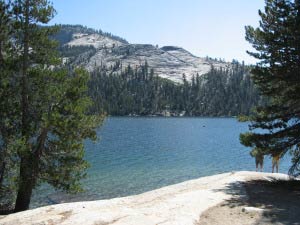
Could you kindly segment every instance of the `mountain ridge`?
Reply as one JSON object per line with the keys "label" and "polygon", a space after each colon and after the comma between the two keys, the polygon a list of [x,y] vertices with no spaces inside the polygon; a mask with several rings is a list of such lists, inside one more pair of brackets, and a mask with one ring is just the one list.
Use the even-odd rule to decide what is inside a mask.
{"label": "mountain ridge", "polygon": [[130,44],[126,40],[112,34],[94,30],[81,26],[73,26],[63,25],[61,30],[56,37],[60,44],[59,49],[65,65],[69,68],[84,67],[90,74],[88,93],[93,102],[90,112],[96,114],[103,113],[116,116],[134,115],[149,116],[236,116],[240,114],[249,115],[253,106],[259,105],[261,100],[251,78],[251,67],[234,60],[230,63],[206,57],[197,57],[183,48],[175,46],[164,46],[160,48],[150,44]]}
{"label": "mountain ridge", "polygon": [[[61,30],[56,37],[59,41],[60,45],[63,49],[70,48],[89,48],[93,47],[94,51],[89,53],[89,57],[81,60],[79,64],[91,72],[100,67],[112,68],[117,63],[121,65],[121,67],[111,72],[120,72],[129,65],[133,67],[137,67],[147,62],[150,68],[155,69],[155,73],[162,78],[166,78],[175,82],[182,83],[183,74],[188,81],[191,81],[193,76],[206,74],[210,71],[212,67],[219,69],[231,69],[231,63],[212,59],[208,57],[198,57],[181,47],[175,46],[164,46],[160,48],[151,44],[132,44],[120,37],[101,31],[94,30],[89,28],[78,25],[60,25]],[[78,56],[82,56],[86,51],[82,51]],[[78,64],[78,59],[76,63]]]}

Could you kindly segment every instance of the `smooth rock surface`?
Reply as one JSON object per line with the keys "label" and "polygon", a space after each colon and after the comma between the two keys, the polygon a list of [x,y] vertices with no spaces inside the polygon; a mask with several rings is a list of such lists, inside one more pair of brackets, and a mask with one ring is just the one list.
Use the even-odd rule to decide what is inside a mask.
{"label": "smooth rock surface", "polygon": [[232,63],[218,61],[218,60],[195,56],[183,48],[174,46],[165,46],[161,48],[150,44],[131,44],[122,42],[109,37],[97,34],[74,33],[71,41],[65,44],[70,47],[79,46],[93,46],[97,51],[88,57],[83,54],[79,57],[80,59],[77,63],[84,67],[89,71],[94,71],[95,69],[105,65],[107,69],[115,66],[116,62],[119,62],[123,65],[119,68],[115,68],[112,72],[120,72],[126,68],[129,64],[134,69],[142,65],[147,61],[149,68],[153,68],[158,76],[169,79],[175,82],[182,83],[182,77],[184,73],[187,80],[191,80],[193,76],[199,75],[200,76],[207,73],[211,70],[212,66],[216,69],[232,69]]}
{"label": "smooth rock surface", "polygon": [[225,200],[230,198],[235,194],[234,191],[228,189],[229,185],[236,184],[239,188],[243,188],[239,183],[246,180],[255,179],[268,179],[271,177],[278,179],[287,179],[289,176],[282,174],[276,174],[249,172],[231,172],[197,179],[166,187],[138,195],[108,200],[93,201],[61,204],[48,206],[15,214],[0,218],[0,224],[3,225],[30,224],[35,225],[39,224],[48,225],[60,224],[67,225],[93,225],[110,224],[119,225],[123,224],[138,225],[158,224],[169,225],[189,225],[195,224],[201,214],[207,209],[220,203]]}

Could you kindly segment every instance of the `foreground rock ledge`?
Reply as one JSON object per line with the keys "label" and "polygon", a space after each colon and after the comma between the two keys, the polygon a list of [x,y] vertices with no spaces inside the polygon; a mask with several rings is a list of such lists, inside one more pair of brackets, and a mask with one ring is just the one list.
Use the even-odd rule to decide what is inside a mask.
{"label": "foreground rock ledge", "polygon": [[0,219],[0,225],[19,225],[23,224],[42,225],[54,225],[58,224],[67,225],[103,225],[110,224],[119,225],[123,224],[132,225],[151,225],[155,224],[172,225],[190,225],[194,224],[199,220],[199,216],[207,209],[220,203],[232,197],[235,193],[229,189],[233,184],[240,189],[244,188],[239,183],[243,181],[254,179],[288,179],[288,175],[280,174],[260,173],[243,171],[241,172],[235,172],[227,173],[196,179],[173,185],[138,195],[108,200],[68,203],[48,206],[6,216]]}

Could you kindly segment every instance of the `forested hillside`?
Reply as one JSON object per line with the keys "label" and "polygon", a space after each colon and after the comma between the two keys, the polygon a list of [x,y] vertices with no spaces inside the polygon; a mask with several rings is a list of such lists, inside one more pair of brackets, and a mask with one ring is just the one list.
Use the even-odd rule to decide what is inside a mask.
{"label": "forested hillside", "polygon": [[129,66],[120,74],[107,73],[105,67],[92,73],[89,85],[89,93],[94,101],[94,106],[92,109],[93,113],[105,112],[111,115],[151,115],[174,116],[235,116],[241,114],[249,114],[252,107],[258,104],[260,98],[250,79],[249,68],[236,62],[235,63],[232,70],[225,70],[212,68],[210,72],[201,76],[197,75],[193,77],[191,82],[188,82],[183,75],[183,84],[175,83],[167,79],[160,78],[155,74],[155,70],[149,68],[147,62],[139,67],[133,68]]}
{"label": "forested hillside", "polygon": [[78,25],[60,25],[61,31],[53,37],[59,41],[59,49],[66,64],[71,68],[81,66],[87,68],[91,75],[91,80],[89,84],[89,94],[95,102],[91,110],[94,113],[106,113],[110,115],[152,115],[175,116],[235,116],[241,114],[249,114],[254,105],[259,104],[260,98],[250,78],[250,67],[234,60],[230,63],[210,58],[200,58],[179,47],[167,46],[160,48],[150,45],[129,44],[126,40],[108,33],[91,29]]}

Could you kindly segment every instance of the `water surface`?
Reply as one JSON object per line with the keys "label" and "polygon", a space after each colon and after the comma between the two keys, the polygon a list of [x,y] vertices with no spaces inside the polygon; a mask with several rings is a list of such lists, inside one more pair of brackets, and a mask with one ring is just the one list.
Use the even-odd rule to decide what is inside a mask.
{"label": "water surface", "polygon": [[[225,172],[243,170],[255,170],[254,160],[249,154],[249,149],[241,145],[239,141],[239,133],[247,131],[248,125],[245,123],[240,123],[232,118],[184,118],[110,117],[98,131],[100,141],[96,143],[86,141],[86,158],[91,165],[88,171],[88,176],[82,183],[87,192],[74,196],[70,196],[57,192],[45,185],[35,191],[32,203],[32,207],[68,201],[106,199],[136,194],[199,177],[217,174]],[[283,159],[280,166],[280,172],[288,172],[289,159]],[[265,171],[271,172],[271,158],[265,158]]]}

